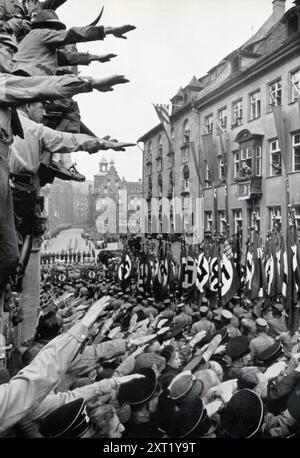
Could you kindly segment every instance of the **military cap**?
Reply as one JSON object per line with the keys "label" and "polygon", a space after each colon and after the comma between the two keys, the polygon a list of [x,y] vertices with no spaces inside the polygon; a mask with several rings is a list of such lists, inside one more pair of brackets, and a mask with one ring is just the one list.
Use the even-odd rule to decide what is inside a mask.
{"label": "military cap", "polygon": [[175,376],[172,381],[168,387],[169,397],[171,399],[175,402],[180,402],[184,401],[187,397],[192,398],[200,396],[203,390],[203,382],[196,379],[193,375],[190,370],[184,370],[184,371]]}
{"label": "military cap", "polygon": [[207,306],[202,306],[199,308],[199,312],[203,314],[207,313],[209,310]]}
{"label": "military cap", "polygon": [[[53,28],[56,30],[64,30],[66,29],[66,25],[61,22],[58,17],[58,16],[54,10],[48,9],[45,9],[38,11],[36,15],[33,18],[31,22],[31,26],[33,29],[40,28],[43,26],[49,26],[49,28]],[[85,255],[85,253],[82,254]]]}
{"label": "military cap", "polygon": [[177,303],[177,308],[181,308],[184,307],[185,304],[182,302],[178,304]]}
{"label": "military cap", "polygon": [[202,297],[201,302],[203,304],[207,304],[209,302],[207,298],[206,297]]}
{"label": "military cap", "polygon": [[156,374],[152,368],[147,367],[145,368],[141,368],[133,373],[144,375],[144,378],[138,379],[133,380],[124,384],[120,387],[118,395],[118,399],[120,404],[126,402],[131,405],[137,405],[145,403],[149,401],[154,397],[157,392],[157,388],[158,386]]}
{"label": "military cap", "polygon": [[89,428],[89,419],[87,416],[85,403],[82,397],[60,407],[52,412],[41,420],[39,429],[42,436],[49,438],[55,438],[59,437],[64,438],[77,438],[82,436]]}
{"label": "military cap", "polygon": [[162,302],[167,305],[171,304],[171,300],[170,299],[166,299]]}
{"label": "military cap", "polygon": [[141,300],[142,302],[143,296],[139,294],[138,296],[137,294],[137,298],[140,302]]}
{"label": "military cap", "polygon": [[262,400],[254,391],[247,389],[243,389],[236,392],[225,406],[220,412],[221,428],[226,430],[227,434],[232,438],[250,438],[256,435],[260,430],[262,426],[264,418],[264,408]]}
{"label": "military cap", "polygon": [[148,300],[147,299],[143,299],[142,301],[142,305],[145,306],[149,305],[148,304]]}
{"label": "military cap", "polygon": [[222,317],[228,320],[231,320],[233,316],[231,312],[228,310],[223,310],[221,316],[222,314]]}
{"label": "military cap", "polygon": [[257,359],[265,365],[263,366],[268,366],[272,364],[280,357],[284,354],[284,351],[281,343],[277,341],[276,341],[264,351],[258,354]]}
{"label": "military cap", "polygon": [[226,347],[226,354],[232,358],[233,359],[242,357],[249,353],[250,353],[249,343],[249,339],[245,336],[238,336],[229,339],[227,344]]}
{"label": "military cap", "polygon": [[151,304],[153,304],[155,302],[154,298],[150,297],[148,299],[148,303]]}
{"label": "military cap", "polygon": [[275,312],[276,311],[280,313],[282,313],[284,310],[284,308],[282,304],[280,303],[276,303],[272,304],[272,310],[273,308]]}
{"label": "military cap", "polygon": [[200,437],[204,435],[210,429],[212,422],[210,418],[208,417],[207,412],[202,400],[198,397],[190,401],[185,402],[182,406],[174,412],[168,425],[166,425],[166,433],[172,437],[186,438],[189,437]]}
{"label": "military cap", "polygon": [[125,300],[129,299],[129,295],[128,294],[124,294],[123,299],[124,297],[124,301]]}
{"label": "military cap", "polygon": [[257,318],[256,321],[256,325],[260,327],[267,327],[267,321],[265,319],[261,318]]}

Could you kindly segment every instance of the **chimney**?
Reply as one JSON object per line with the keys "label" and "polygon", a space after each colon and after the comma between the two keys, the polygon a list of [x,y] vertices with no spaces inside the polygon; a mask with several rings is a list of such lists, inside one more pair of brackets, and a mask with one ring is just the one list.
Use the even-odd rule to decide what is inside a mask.
{"label": "chimney", "polygon": [[273,15],[276,21],[277,20],[278,20],[284,15],[285,11],[285,4],[286,0],[273,0]]}

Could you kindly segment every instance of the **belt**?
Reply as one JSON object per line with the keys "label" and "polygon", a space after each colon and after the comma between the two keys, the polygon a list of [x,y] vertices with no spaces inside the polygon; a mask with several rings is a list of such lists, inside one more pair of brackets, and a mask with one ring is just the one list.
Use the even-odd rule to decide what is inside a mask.
{"label": "belt", "polygon": [[31,175],[22,175],[12,174],[11,173],[10,178],[13,182],[18,182],[28,184],[32,184],[33,182],[33,176]]}

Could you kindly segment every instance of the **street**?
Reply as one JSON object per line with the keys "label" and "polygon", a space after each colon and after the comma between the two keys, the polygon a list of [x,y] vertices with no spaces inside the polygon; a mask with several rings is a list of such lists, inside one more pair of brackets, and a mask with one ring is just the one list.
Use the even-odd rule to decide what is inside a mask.
{"label": "street", "polygon": [[[70,248],[74,251],[84,251],[88,252],[89,250],[88,243],[90,243],[90,249],[95,248],[93,242],[90,241],[88,242],[80,236],[84,229],[76,228],[73,228],[62,231],[57,237],[51,239],[47,242],[48,244],[46,250],[43,243],[42,252],[59,252],[62,250],[68,251]],[[107,250],[118,250],[118,244],[116,243],[108,243]],[[97,254],[100,250],[95,249]]]}

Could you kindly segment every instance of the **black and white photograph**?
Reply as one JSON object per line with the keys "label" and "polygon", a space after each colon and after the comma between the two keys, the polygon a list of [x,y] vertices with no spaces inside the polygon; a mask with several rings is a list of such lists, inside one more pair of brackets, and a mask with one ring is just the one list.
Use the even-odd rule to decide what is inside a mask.
{"label": "black and white photograph", "polygon": [[300,0],[0,0],[0,440],[49,439],[36,444],[45,450],[59,439],[73,439],[74,449],[85,437],[81,452],[92,443],[97,456],[156,454],[195,455],[203,451],[201,439],[216,439],[206,445],[232,439],[300,439]]}

